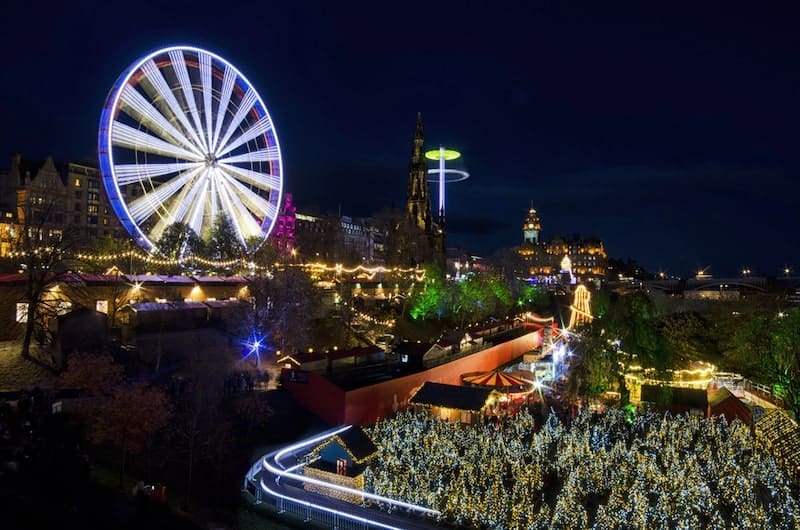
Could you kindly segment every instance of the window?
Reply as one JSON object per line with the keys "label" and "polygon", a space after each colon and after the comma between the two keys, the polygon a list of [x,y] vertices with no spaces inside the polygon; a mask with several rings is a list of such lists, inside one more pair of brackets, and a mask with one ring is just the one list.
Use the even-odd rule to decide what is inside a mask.
{"label": "window", "polygon": [[74,186],[76,187],[80,187],[81,185],[81,179],[79,178],[75,178],[74,181]]}
{"label": "window", "polygon": [[80,190],[76,190],[75,193],[75,199],[79,199],[78,200],[82,199],[82,193]]}
{"label": "window", "polygon": [[75,203],[74,206],[74,210],[78,212],[82,211],[81,210],[81,204],[79,203]]}
{"label": "window", "polygon": [[28,309],[29,303],[16,303],[16,323],[27,323],[28,319]]}
{"label": "window", "polygon": [[100,312],[101,313],[108,314],[108,300],[97,300],[96,303],[96,311]]}
{"label": "window", "polygon": [[96,204],[89,204],[88,207],[88,213],[93,214],[97,214],[99,210],[98,205]]}
{"label": "window", "polygon": [[87,199],[90,201],[95,201],[95,202],[99,200],[99,195],[97,192],[93,192],[89,191],[87,195]]}
{"label": "window", "polygon": [[81,222],[81,216],[79,215],[75,215],[73,220],[74,224],[80,224]]}

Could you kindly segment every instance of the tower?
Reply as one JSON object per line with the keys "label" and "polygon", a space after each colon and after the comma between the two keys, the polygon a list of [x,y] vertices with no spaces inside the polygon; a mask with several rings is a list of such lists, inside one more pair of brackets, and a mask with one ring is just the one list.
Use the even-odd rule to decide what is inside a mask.
{"label": "tower", "polygon": [[533,207],[531,207],[524,222],[523,227],[524,243],[539,244],[539,233],[541,229],[540,221],[536,211]]}
{"label": "tower", "polygon": [[430,207],[430,196],[428,182],[428,171],[423,149],[424,138],[421,113],[418,113],[412,151],[411,161],[409,167],[409,179],[407,193],[407,214],[410,221],[415,224],[427,234],[431,234],[432,226]]}

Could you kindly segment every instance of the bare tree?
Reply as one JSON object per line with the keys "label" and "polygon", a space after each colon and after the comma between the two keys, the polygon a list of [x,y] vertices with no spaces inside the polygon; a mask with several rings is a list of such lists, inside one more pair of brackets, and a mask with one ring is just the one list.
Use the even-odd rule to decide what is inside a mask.
{"label": "bare tree", "polygon": [[37,334],[44,338],[48,332],[49,321],[60,311],[59,302],[63,299],[47,294],[69,271],[68,255],[75,247],[77,238],[72,234],[65,233],[64,227],[55,223],[54,213],[55,201],[34,207],[31,201],[26,201],[18,208],[21,225],[14,246],[12,256],[17,259],[24,275],[24,292],[21,300],[26,304],[24,319],[25,326],[21,351],[22,357],[29,358],[32,339]]}

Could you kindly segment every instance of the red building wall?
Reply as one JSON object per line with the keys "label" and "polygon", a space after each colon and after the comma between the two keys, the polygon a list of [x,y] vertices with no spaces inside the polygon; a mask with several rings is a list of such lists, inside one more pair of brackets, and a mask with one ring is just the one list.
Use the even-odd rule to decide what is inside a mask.
{"label": "red building wall", "polygon": [[288,390],[299,404],[332,425],[339,425],[344,424],[345,396],[345,391],[314,372],[303,372],[303,377],[293,382],[290,375],[293,370],[283,369],[281,375],[282,386]]}
{"label": "red building wall", "polygon": [[414,391],[427,381],[457,385],[461,384],[461,375],[470,372],[491,370],[508,363],[540,344],[541,334],[536,331],[523,336],[440,366],[418,373],[346,392],[316,374],[310,373],[307,384],[288,381],[286,369],[282,378],[283,384],[299,403],[333,425],[342,424],[369,425],[406,407],[408,400]]}

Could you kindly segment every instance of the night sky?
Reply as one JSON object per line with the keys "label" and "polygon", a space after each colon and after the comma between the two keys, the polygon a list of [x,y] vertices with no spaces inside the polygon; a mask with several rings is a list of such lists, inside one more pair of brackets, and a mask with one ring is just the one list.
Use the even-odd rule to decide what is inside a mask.
{"label": "night sky", "polygon": [[460,150],[471,179],[448,187],[448,243],[482,254],[522,242],[521,223],[532,202],[541,216],[544,237],[578,234],[602,238],[611,257],[635,258],[649,270],[684,276],[702,267],[718,277],[748,267],[756,274],[779,275],[785,265],[800,273],[800,234],[798,230],[800,121],[800,34],[796,12],[751,2],[735,8],[728,2],[595,4],[587,8],[566,2],[446,2],[203,2],[160,2],[16,2],[5,9],[0,41],[5,74],[0,84],[2,169],[7,169],[12,152],[21,152],[25,158],[81,159],[95,156],[97,124],[106,95],[119,74],[142,54],[170,44],[187,44],[206,48],[235,64],[259,91],[275,123],[285,159],[285,188],[301,207],[364,217],[390,205],[404,205],[409,157],[417,112],[422,112],[427,148],[442,144]]}

